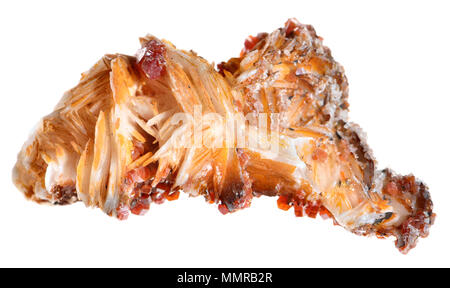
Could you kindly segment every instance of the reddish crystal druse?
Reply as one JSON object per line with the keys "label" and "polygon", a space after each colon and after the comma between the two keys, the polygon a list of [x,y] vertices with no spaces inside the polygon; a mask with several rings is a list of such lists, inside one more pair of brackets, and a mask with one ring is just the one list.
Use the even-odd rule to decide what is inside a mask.
{"label": "reddish crystal druse", "polygon": [[166,50],[165,46],[162,42],[158,40],[152,39],[143,45],[143,48],[138,51],[137,56],[137,60],[138,66],[145,75],[150,79],[156,79],[160,77],[164,71],[166,62],[164,57]]}

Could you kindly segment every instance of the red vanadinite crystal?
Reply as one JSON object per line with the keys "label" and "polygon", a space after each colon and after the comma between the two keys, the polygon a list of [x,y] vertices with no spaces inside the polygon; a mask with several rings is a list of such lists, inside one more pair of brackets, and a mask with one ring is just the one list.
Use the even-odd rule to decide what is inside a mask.
{"label": "red vanadinite crystal", "polygon": [[150,208],[150,202],[148,198],[148,195],[147,197],[143,196],[144,197],[140,197],[133,200],[131,204],[131,213],[135,214],[136,215],[144,215]]}
{"label": "red vanadinite crystal", "polygon": [[228,208],[225,204],[219,204],[218,207],[219,211],[224,215],[228,214],[230,212]]}
{"label": "red vanadinite crystal", "polygon": [[300,22],[299,24],[298,20],[291,18],[285,24],[285,28],[286,34],[287,36],[291,34],[293,32],[297,30],[300,25]]}
{"label": "red vanadinite crystal", "polygon": [[226,62],[222,62],[218,64],[217,63],[217,68],[218,72],[222,75],[225,75],[224,72],[226,66]]}
{"label": "red vanadinite crystal", "polygon": [[251,35],[246,38],[244,44],[244,48],[241,52],[241,54],[240,56],[242,57],[247,53],[253,49],[258,43],[260,41],[267,36],[267,33],[259,33],[256,37]]}
{"label": "red vanadinite crystal", "polygon": [[149,167],[140,167],[135,169],[136,179],[137,182],[144,182],[148,180],[153,176]]}
{"label": "red vanadinite crystal", "polygon": [[166,49],[163,43],[157,40],[153,39],[146,43],[142,49],[138,52],[137,61],[140,68],[146,75],[150,79],[156,79],[160,77],[164,71],[166,61],[164,57]]}
{"label": "red vanadinite crystal", "polygon": [[326,220],[327,219],[333,218],[333,216],[330,211],[323,206],[321,206],[319,210],[319,214],[322,218],[322,219]]}
{"label": "red vanadinite crystal", "polygon": [[294,208],[295,216],[298,217],[303,217],[303,206],[302,204],[297,202],[296,200],[294,203]]}
{"label": "red vanadinite crystal", "polygon": [[120,220],[125,220],[127,219],[129,215],[129,211],[128,207],[127,207],[122,204],[121,204],[117,207],[116,212],[117,218]]}
{"label": "red vanadinite crystal", "polygon": [[178,189],[177,191],[169,192],[165,192],[164,194],[165,198],[169,201],[173,201],[178,199],[180,195],[180,191]]}
{"label": "red vanadinite crystal", "polygon": [[285,211],[289,210],[291,208],[290,201],[287,196],[282,195],[278,198],[277,202],[278,208]]}
{"label": "red vanadinite crystal", "polygon": [[256,44],[257,44],[260,39],[258,37],[250,36],[252,35],[248,36],[244,43],[244,48],[245,46],[246,51],[249,51],[253,49]]}
{"label": "red vanadinite crystal", "polygon": [[395,182],[393,181],[387,183],[385,188],[387,193],[390,195],[394,196],[398,196],[400,193],[400,192]]}
{"label": "red vanadinite crystal", "polygon": [[319,211],[321,205],[317,203],[313,202],[308,202],[305,207],[305,212],[308,217],[312,218],[316,218],[317,215]]}
{"label": "red vanadinite crystal", "polygon": [[164,193],[160,193],[154,192],[151,194],[151,199],[153,203],[158,204],[163,204],[165,201]]}

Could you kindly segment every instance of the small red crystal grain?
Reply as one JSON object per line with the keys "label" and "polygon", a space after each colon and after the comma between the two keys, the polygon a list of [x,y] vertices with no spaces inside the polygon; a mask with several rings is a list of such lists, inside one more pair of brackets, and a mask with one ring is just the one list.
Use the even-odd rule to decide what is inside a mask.
{"label": "small red crystal grain", "polygon": [[287,36],[288,36],[293,32],[297,30],[300,25],[300,22],[296,19],[290,18],[292,19],[288,19],[288,20],[285,24],[285,31]]}
{"label": "small red crystal grain", "polygon": [[323,206],[322,205],[319,209],[319,214],[324,220],[329,219],[333,217],[330,211]]}
{"label": "small red crystal grain", "polygon": [[117,218],[120,220],[124,220],[128,219],[129,213],[128,207],[127,207],[122,204],[121,204],[117,207],[116,212]]}
{"label": "small red crystal grain", "polygon": [[166,61],[164,57],[166,49],[163,43],[158,40],[153,39],[148,41],[138,53],[137,58],[138,63],[138,67],[144,72],[149,79],[156,79],[160,77],[164,71]]}
{"label": "small red crystal grain", "polygon": [[417,187],[415,183],[415,177],[411,175],[407,176],[405,176],[401,178],[399,185],[402,191],[404,192],[408,192],[414,195],[417,193]]}
{"label": "small red crystal grain", "polygon": [[259,33],[256,37],[251,35],[246,38],[244,44],[244,48],[241,52],[241,54],[240,56],[242,57],[247,53],[253,49],[263,38],[267,36],[267,33]]}
{"label": "small red crystal grain", "polygon": [[170,183],[162,182],[155,187],[155,192],[162,194],[165,193],[169,193],[171,191],[172,185]]}
{"label": "small red crystal grain", "polygon": [[294,212],[296,217],[303,217],[303,205],[300,203],[296,201],[294,203]]}
{"label": "small red crystal grain", "polygon": [[319,211],[320,205],[316,203],[310,202],[305,206],[305,212],[308,217],[312,218],[316,218],[317,215]]}
{"label": "small red crystal grain", "polygon": [[178,199],[180,194],[180,191],[178,190],[170,192],[165,192],[164,194],[165,198],[169,201],[173,201]]}
{"label": "small red crystal grain", "polygon": [[139,189],[139,190],[141,194],[145,194],[150,195],[153,189],[153,188],[150,183],[144,183]]}
{"label": "small red crystal grain", "polygon": [[254,48],[256,44],[257,44],[259,40],[258,37],[253,36],[249,35],[251,36],[248,36],[244,43],[244,46],[247,51],[249,51]]}
{"label": "small red crystal grain", "polygon": [[291,208],[290,201],[287,196],[282,195],[278,198],[277,203],[277,205],[279,209],[286,211],[290,209]]}
{"label": "small red crystal grain", "polygon": [[136,171],[136,177],[138,181],[136,182],[144,182],[150,179],[152,175],[151,176],[151,171],[149,167],[140,167],[135,169]]}
{"label": "small red crystal grain", "polygon": [[218,206],[218,210],[224,215],[228,214],[230,212],[228,208],[225,204],[219,204]]}
{"label": "small red crystal grain", "polygon": [[151,195],[152,202],[156,204],[163,204],[165,201],[164,193],[159,193],[155,191]]}
{"label": "small red crystal grain", "polygon": [[217,65],[217,69],[220,74],[224,76],[225,75],[224,72],[226,69],[226,62],[222,62],[218,64]]}
{"label": "small red crystal grain", "polygon": [[386,188],[386,192],[390,195],[394,196],[398,196],[400,193],[400,192],[395,182],[394,181],[390,181],[392,182],[387,183]]}
{"label": "small red crystal grain", "polygon": [[139,197],[141,198],[134,199],[131,204],[131,213],[135,214],[136,215],[143,215],[148,211],[150,207],[150,203],[148,197]]}

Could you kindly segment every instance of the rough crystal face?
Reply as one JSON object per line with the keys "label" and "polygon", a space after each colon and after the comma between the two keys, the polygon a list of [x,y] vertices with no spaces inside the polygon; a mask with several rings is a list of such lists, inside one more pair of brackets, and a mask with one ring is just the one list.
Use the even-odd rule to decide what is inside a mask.
{"label": "rough crystal face", "polygon": [[16,186],[32,201],[63,205],[81,201],[87,206],[99,207],[107,214],[124,221],[131,214],[142,215],[149,211],[151,205],[177,200],[181,192],[194,196],[202,196],[224,215],[249,207],[258,196],[278,196],[277,204],[280,209],[293,212],[296,216],[331,218],[334,224],[360,235],[372,235],[382,238],[394,235],[399,250],[405,253],[415,246],[419,237],[426,237],[434,220],[433,205],[427,186],[413,176],[398,175],[389,169],[379,170],[361,128],[348,120],[348,83],[342,66],[335,61],[312,26],[289,19],[281,29],[246,38],[241,55],[218,65],[218,71],[208,62],[191,51],[178,50],[171,43],[149,36],[141,39],[142,47],[135,57],[117,54],[105,56],[85,74],[75,88],[68,91],[52,113],[43,118],[19,154],[12,176]]}
{"label": "rough crystal face", "polygon": [[165,47],[159,40],[153,39],[146,43],[142,49],[138,52],[137,59],[138,65],[145,74],[149,79],[156,79],[160,77],[164,70],[165,61],[164,57],[165,51]]}

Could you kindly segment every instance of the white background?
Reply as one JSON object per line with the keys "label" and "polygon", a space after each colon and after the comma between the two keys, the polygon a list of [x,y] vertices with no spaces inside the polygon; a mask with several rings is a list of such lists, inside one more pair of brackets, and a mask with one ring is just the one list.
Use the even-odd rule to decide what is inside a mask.
{"label": "white background", "polygon": [[[361,267],[450,266],[449,239],[450,190],[449,123],[449,5],[447,1],[265,1],[106,1],[0,1],[1,138],[0,145],[0,266],[65,266],[234,267]],[[303,23],[313,24],[335,57],[345,68],[350,84],[350,118],[361,125],[368,134],[368,139],[381,168],[388,166],[403,174],[412,172],[428,184],[434,201],[437,218],[429,237],[420,241],[417,247],[405,256],[396,251],[392,239],[382,240],[357,236],[320,219],[295,218],[292,211],[286,212],[277,209],[275,199],[265,198],[255,199],[251,208],[223,217],[214,206],[206,204],[203,199],[182,199],[159,206],[153,205],[145,217],[134,216],[124,223],[78,204],[68,207],[47,207],[26,201],[11,182],[11,171],[17,154],[31,129],[39,118],[50,112],[63,93],[78,82],[80,75],[106,53],[134,54],[139,46],[138,37],[150,33],[169,40],[180,48],[193,49],[208,60],[216,63],[238,55],[247,36],[281,27],[289,17],[296,17]]]}

